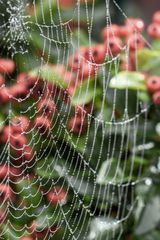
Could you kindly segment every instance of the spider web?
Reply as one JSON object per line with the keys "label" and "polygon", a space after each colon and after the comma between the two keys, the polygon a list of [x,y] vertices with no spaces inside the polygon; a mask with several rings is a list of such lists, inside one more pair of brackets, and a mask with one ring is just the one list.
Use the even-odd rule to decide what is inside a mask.
{"label": "spider web", "polygon": [[[136,93],[133,112],[130,108],[130,97],[131,93],[127,87],[123,92],[122,99],[119,99],[121,90],[109,89],[109,83],[113,70],[115,77],[118,72],[120,55],[105,58],[104,63],[97,65],[98,70],[93,77],[88,76],[84,99],[88,97],[91,81],[94,86],[94,90],[90,113],[84,111],[84,103],[79,107],[87,120],[88,126],[86,133],[75,135],[67,128],[67,123],[73,112],[73,106],[66,101],[67,92],[71,84],[70,78],[67,87],[61,86],[55,86],[52,96],[46,95],[47,81],[43,79],[44,83],[43,90],[37,99],[31,102],[26,107],[25,102],[32,96],[32,91],[22,100],[18,100],[16,112],[13,101],[6,108],[6,118],[1,121],[1,127],[6,124],[10,126],[18,111],[20,115],[28,116],[32,128],[25,133],[28,140],[27,146],[31,146],[34,150],[33,159],[30,165],[25,161],[18,165],[16,163],[17,159],[11,152],[10,135],[7,142],[3,147],[1,153],[1,164],[8,167],[8,173],[1,183],[10,186],[14,197],[1,203],[1,208],[5,213],[6,217],[1,226],[0,236],[4,239],[19,239],[23,236],[34,234],[32,226],[34,221],[38,233],[46,231],[46,235],[41,239],[86,239],[90,240],[97,239],[121,239],[125,230],[125,223],[129,221],[137,202],[135,195],[135,187],[140,181],[144,181],[141,175],[145,145],[148,107],[142,105],[139,99],[139,92]],[[5,2],[1,1],[2,9],[6,9],[6,16],[2,11],[0,15],[2,20],[0,25],[2,42],[1,47],[3,56],[7,48],[7,54],[17,61],[17,74],[23,69],[30,70],[34,67],[39,66],[43,67],[49,63],[62,64],[69,70],[67,63],[68,58],[81,46],[81,18],[85,18],[89,46],[93,45],[92,35],[94,31],[94,18],[96,11],[96,1],[84,1],[83,5],[79,0],[75,3],[69,18],[64,18],[67,11],[61,8],[60,1],[43,0],[35,1],[9,0]],[[42,98],[53,100],[56,105],[56,110],[51,117],[52,126],[50,132],[40,135],[34,123],[35,117],[43,115],[36,107]],[[106,26],[110,26],[112,22],[110,14],[111,5],[122,14],[124,20],[128,18],[115,1],[107,1],[103,3],[105,9],[104,16]],[[54,204],[46,198],[52,189],[57,196],[63,188],[66,193],[66,198]],[[119,121],[116,117],[115,113],[120,101],[123,108],[123,115]],[[95,111],[97,104],[97,91],[101,86],[100,101],[100,111]],[[39,52],[38,46],[34,45],[34,41],[38,36],[41,41],[43,50]],[[122,50],[127,60],[129,53],[128,46],[124,45]],[[10,178],[9,173],[12,166],[18,171],[14,174],[14,178]],[[135,174],[136,160],[137,153],[141,162]],[[76,20],[77,34],[75,38],[72,23]],[[8,76],[10,86],[15,83],[14,77]],[[78,72],[74,72],[77,83],[79,77]],[[18,57],[24,59],[19,67]],[[42,78],[40,74],[37,78],[37,84]],[[48,7],[48,19],[44,14]],[[97,64],[87,61],[90,66]],[[110,99],[110,105],[108,110],[108,99]],[[30,58],[34,55],[34,63]],[[81,93],[77,98],[81,101]],[[129,65],[126,64],[126,72]],[[80,80],[80,86],[84,83]],[[128,159],[128,149],[130,150]],[[35,239],[40,239],[33,235]]]}

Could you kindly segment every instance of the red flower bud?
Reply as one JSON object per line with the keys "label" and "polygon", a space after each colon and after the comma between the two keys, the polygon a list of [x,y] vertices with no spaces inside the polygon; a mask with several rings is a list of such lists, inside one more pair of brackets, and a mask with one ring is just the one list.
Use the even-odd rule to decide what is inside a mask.
{"label": "red flower bud", "polygon": [[11,120],[11,124],[13,132],[16,133],[20,133],[27,132],[27,131],[29,128],[30,122],[29,124],[29,119],[25,116],[19,116],[15,117],[15,118]]}
{"label": "red flower bud", "polygon": [[3,88],[0,88],[0,104],[7,104],[9,101],[9,89],[5,87],[1,87]]}
{"label": "red flower bud", "polygon": [[128,26],[120,26],[119,29],[119,33],[120,37],[125,38],[132,34],[133,34],[133,29]]}
{"label": "red flower bud", "polygon": [[16,135],[12,135],[10,138],[10,145],[12,149],[16,151],[17,150],[22,150],[27,143],[27,139],[24,135],[18,134],[14,134]]}
{"label": "red flower bud", "polygon": [[76,71],[82,67],[85,61],[85,55],[87,50],[88,52],[88,47],[84,46],[86,47],[83,46],[79,48],[74,54],[69,57],[68,64],[69,68],[73,71]]}
{"label": "red flower bud", "polygon": [[0,209],[0,224],[3,224],[6,219],[7,215],[7,211],[2,209]]}
{"label": "red flower bud", "polygon": [[65,203],[67,199],[67,194],[63,189],[59,187],[56,187],[50,191],[47,196],[48,200],[49,201],[54,204],[58,204],[56,203],[61,202]]}
{"label": "red flower bud", "polygon": [[77,73],[78,77],[78,78],[80,81],[91,77],[95,75],[98,68],[96,67],[98,66],[92,65],[92,63],[86,61],[85,63],[84,61],[84,63]]}
{"label": "red flower bud", "polygon": [[39,117],[38,117],[34,120],[34,124],[36,128],[39,132],[39,133],[44,134],[50,131],[51,129],[51,124],[50,120],[45,117],[41,116]]}
{"label": "red flower bud", "polygon": [[151,38],[156,38],[154,39],[160,38],[160,24],[154,23],[153,23],[149,25],[147,30],[148,34]]}
{"label": "red flower bud", "polygon": [[13,195],[11,190],[10,186],[9,186],[5,184],[0,184],[0,200],[1,202],[5,202],[10,199],[11,199]]}
{"label": "red flower bud", "polygon": [[160,11],[158,11],[154,13],[153,18],[153,22],[156,23],[160,24]]}
{"label": "red flower bud", "polygon": [[13,179],[17,177],[18,174],[19,176],[19,172],[18,169],[15,168],[10,166],[4,165],[0,165],[0,179],[8,178]]}
{"label": "red flower bud", "polygon": [[78,106],[80,105],[75,106],[75,115],[81,117],[83,117],[87,114],[91,114],[92,108],[92,104],[88,103],[90,104],[87,104],[83,106]]}
{"label": "red flower bud", "polygon": [[81,134],[85,133],[87,129],[87,124],[88,126],[86,119],[82,117],[78,116],[74,116],[76,117],[71,117],[68,121],[67,126],[69,130],[75,134]]}
{"label": "red flower bud", "polygon": [[106,42],[111,36],[111,38],[114,37],[119,37],[120,33],[120,28],[119,26],[115,24],[111,24],[111,25],[105,27],[102,32],[102,37],[104,42]]}
{"label": "red flower bud", "polygon": [[5,82],[5,80],[3,76],[1,74],[0,76],[0,88]]}
{"label": "red flower bud", "polygon": [[127,43],[131,51],[132,50],[140,49],[144,48],[145,44],[144,40],[142,36],[138,34],[134,34],[130,35],[127,39],[126,43]]}
{"label": "red flower bud", "polygon": [[97,44],[97,45],[89,47],[88,48],[86,51],[85,56],[85,57],[87,60],[97,64],[100,64],[104,62],[106,54],[106,45],[104,44]]}
{"label": "red flower bud", "polygon": [[84,62],[84,57],[82,53],[82,55],[79,53],[80,54],[76,53],[72,55],[71,55],[68,61],[68,65],[69,67],[72,71],[76,71],[81,68],[85,61]]}
{"label": "red flower bud", "polygon": [[144,21],[142,19],[138,18],[127,18],[125,22],[125,25],[132,29],[134,31],[142,32],[144,29]]}
{"label": "red flower bud", "polygon": [[117,37],[112,37],[114,38],[108,38],[110,39],[106,42],[107,46],[108,52],[110,55],[118,55],[116,54],[120,53],[122,46],[122,41],[121,39]]}
{"label": "red flower bud", "polygon": [[152,97],[152,100],[154,104],[160,106],[160,91],[156,92],[155,92]]}
{"label": "red flower bud", "polygon": [[67,89],[68,98],[68,102],[70,102],[70,98],[73,96],[76,89],[76,86],[69,86]]}
{"label": "red flower bud", "polygon": [[75,0],[59,0],[59,3],[62,8],[68,8],[74,5],[76,2]]}
{"label": "red flower bud", "polygon": [[21,72],[23,73],[18,74],[16,78],[16,81],[19,85],[19,83],[23,83],[23,84],[27,82],[28,78],[28,74],[25,72]]}
{"label": "red flower bud", "polygon": [[21,83],[22,84],[16,84],[11,87],[9,91],[10,95],[10,96],[14,101],[18,101],[19,102],[23,100],[27,97],[28,92],[25,85]]}
{"label": "red flower bud", "polygon": [[37,94],[38,88],[41,82],[37,77],[33,77],[28,74],[24,72],[22,73],[20,73],[17,77],[16,79],[17,83],[17,84],[22,85],[27,93],[32,92],[30,93],[34,95]]}
{"label": "red flower bud", "polygon": [[56,65],[49,64],[49,66],[53,67],[55,69],[55,73],[56,71],[59,75],[63,76],[65,74],[66,70],[67,69],[63,66],[65,65],[60,64],[56,64]]}
{"label": "red flower bud", "polygon": [[33,151],[31,147],[29,146],[25,146],[23,151],[24,153],[23,157],[24,161],[30,162],[33,158],[34,154],[33,156]]}
{"label": "red flower bud", "polygon": [[42,100],[38,103],[37,108],[39,112],[46,116],[53,116],[54,113],[56,109],[56,106],[54,102],[52,101],[54,100],[45,99],[43,100]]}
{"label": "red flower bud", "polygon": [[6,74],[7,73],[12,73],[14,71],[15,67],[14,61],[10,59],[2,59],[1,57],[0,62],[0,73]]}
{"label": "red flower bud", "polygon": [[68,86],[74,86],[76,82],[76,77],[72,72],[66,71],[64,75],[63,74],[64,81],[67,85]]}
{"label": "red flower bud", "polygon": [[55,226],[54,225],[49,227],[45,227],[37,225],[37,224],[34,220],[31,225],[29,230],[31,234],[33,234],[34,237],[36,237],[36,239],[42,239],[42,240],[46,238],[46,237],[50,232],[54,232],[54,233],[60,228],[58,228]]}
{"label": "red flower bud", "polygon": [[28,162],[28,164],[33,160],[34,156],[34,155],[33,151],[31,147],[26,145],[25,147],[24,145],[24,148],[20,150],[18,150],[14,152],[16,156],[16,159],[13,160],[15,165],[18,166],[22,164],[23,161],[26,165]]}
{"label": "red flower bud", "polygon": [[1,131],[0,136],[0,142],[4,144],[7,143],[7,142],[9,139],[12,134],[13,136],[13,131],[12,127],[11,127],[7,125],[8,126],[4,126]]}
{"label": "red flower bud", "polygon": [[152,76],[148,78],[147,81],[147,89],[152,93],[157,92],[155,91],[160,91],[160,77],[156,76]]}

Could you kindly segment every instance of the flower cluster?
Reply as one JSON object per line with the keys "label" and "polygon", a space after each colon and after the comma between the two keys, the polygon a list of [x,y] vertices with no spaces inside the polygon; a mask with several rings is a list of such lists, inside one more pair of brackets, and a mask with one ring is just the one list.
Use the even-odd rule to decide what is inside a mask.
{"label": "flower cluster", "polygon": [[[13,104],[13,107],[20,109],[23,103],[29,104],[28,100],[32,99],[35,104],[36,102],[35,116],[32,120],[26,115],[17,115],[7,121],[4,121],[4,125],[1,127],[0,136],[0,142],[4,148],[8,146],[11,165],[1,163],[0,168],[0,201],[2,205],[9,201],[15,202],[17,200],[13,190],[16,186],[17,182],[24,177],[22,173],[25,173],[26,166],[33,169],[35,165],[36,151],[30,143],[30,133],[33,129],[44,138],[52,131],[52,119],[56,110],[56,105],[52,98],[55,93],[55,88],[52,83],[33,77],[27,73],[19,73],[13,86],[7,85],[7,77],[11,76],[15,72],[16,66],[13,60],[0,58],[0,105],[5,107],[10,104]],[[46,195],[47,201],[53,205],[55,205],[61,202],[65,203],[68,198],[64,189],[57,186],[50,190]],[[36,237],[39,239],[43,239],[48,231],[48,229],[43,230],[43,233],[36,230],[37,229],[33,221],[32,224],[29,228],[33,237],[29,236],[20,238],[30,240]],[[0,218],[2,224],[7,218],[7,212],[1,207]],[[7,184],[7,179],[12,180],[14,184],[11,186]],[[56,66],[58,71],[62,73],[62,66]],[[34,175],[34,170],[32,170],[31,179]],[[54,231],[56,231],[56,226],[54,226]],[[55,66],[50,66],[54,68]]]}

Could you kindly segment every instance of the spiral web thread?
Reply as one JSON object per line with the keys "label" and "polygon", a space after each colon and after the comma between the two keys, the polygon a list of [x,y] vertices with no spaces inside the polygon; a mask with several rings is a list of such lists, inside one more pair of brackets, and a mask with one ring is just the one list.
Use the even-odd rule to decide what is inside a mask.
{"label": "spiral web thread", "polygon": [[[56,94],[50,97],[58,106],[55,113],[52,116],[52,128],[49,134],[44,136],[40,136],[33,122],[34,116],[41,115],[36,108],[44,93],[26,109],[20,109],[19,115],[28,115],[33,127],[24,134],[29,137],[28,145],[35,149],[31,166],[24,162],[18,166],[14,164],[15,156],[13,156],[10,150],[10,138],[3,148],[1,155],[1,164],[8,166],[8,176],[0,182],[11,186],[14,198],[1,203],[1,208],[7,213],[7,220],[1,224],[1,237],[4,238],[9,230],[13,239],[20,239],[20,236],[28,235],[32,230],[30,224],[34,219],[38,219],[37,228],[47,229],[48,235],[43,239],[56,239],[56,235],[59,229],[63,229],[62,239],[96,239],[96,233],[92,227],[96,223],[96,228],[99,224],[101,230],[106,229],[105,239],[121,239],[124,229],[124,224],[131,216],[137,200],[134,196],[134,188],[141,180],[141,165],[137,172],[137,177],[133,180],[132,176],[134,169],[136,150],[138,146],[145,146],[147,118],[147,106],[139,110],[140,101],[137,96],[135,115],[131,117],[128,111],[129,107],[128,99],[130,94],[126,86],[124,93],[125,102],[124,107],[124,115],[123,120],[119,121],[115,119],[115,111],[117,103],[117,95],[120,90],[114,89],[112,93],[112,110],[110,116],[107,121],[103,119],[103,115],[106,104],[106,100],[109,89],[109,81],[111,74],[111,67],[114,67],[114,74],[117,74],[119,66],[119,55],[117,55],[105,60],[105,62],[97,66],[101,75],[101,83],[103,87],[101,112],[97,115],[91,113],[84,113],[88,122],[88,126],[86,134],[81,137],[80,134],[76,136],[66,127],[71,111],[71,105],[60,99],[61,89],[58,95]],[[66,58],[73,54],[80,45],[79,38],[80,23],[81,13],[80,8],[81,4],[78,0],[73,11],[73,16],[67,22],[63,22],[60,7],[57,1],[58,10],[59,24],[55,23],[53,13],[51,7],[49,9],[50,23],[46,22],[43,16],[44,6],[45,1],[40,0],[41,10],[43,21],[39,23],[36,16],[36,5],[35,1],[31,2],[32,10],[36,20],[34,23],[30,16],[25,15],[25,8],[30,3],[26,1],[17,0],[17,9],[12,7],[13,1],[9,0],[7,10],[10,15],[9,22],[2,22],[0,28],[9,51],[11,51],[13,59],[18,54],[29,56],[32,51],[28,39],[30,38],[29,31],[34,24],[39,31],[40,36],[43,40],[43,52],[39,60],[42,67],[46,64],[50,62],[51,51],[53,47],[57,54],[57,64],[63,64],[67,69]],[[87,0],[84,2],[87,25],[89,45],[92,45],[91,34],[94,28],[95,1],[90,2],[92,11],[89,13]],[[55,185],[66,191],[67,198],[65,202],[59,202],[53,207],[53,203],[49,202],[46,197],[52,188],[58,195]],[[107,26],[111,25],[110,8],[111,2],[118,11],[120,11],[124,19],[128,18],[115,1],[106,1],[104,4],[106,11],[105,17]],[[73,32],[71,26],[72,21],[77,15],[78,29],[77,46],[72,41]],[[1,122],[1,126],[10,121],[15,115],[12,104],[12,102],[7,110],[8,114],[5,120]],[[19,175],[15,175],[14,180],[9,177],[10,166],[21,170]],[[123,146],[132,149],[130,160],[129,162],[126,153],[122,163]],[[97,72],[94,77],[94,98],[92,102],[92,110],[94,110],[97,86]],[[106,180],[112,170],[114,158],[116,161],[116,166],[114,175],[103,184],[102,174]],[[17,224],[25,216],[28,221],[19,227]],[[122,50],[125,54],[127,60],[129,52],[127,44]],[[140,128],[142,132],[141,142],[137,142],[137,135]],[[120,165],[122,166],[121,171],[121,178],[119,182],[116,181]],[[127,180],[124,180],[125,172],[129,164],[129,175]],[[19,41],[24,43],[23,48],[16,49],[16,45]],[[144,147],[139,153],[143,163]],[[88,77],[88,88],[86,88],[86,97],[90,83],[92,77]],[[39,197],[38,202],[31,204],[37,196]],[[33,177],[29,176],[32,170],[36,173]],[[83,147],[78,148],[83,137]],[[117,198],[118,206],[115,210],[115,199]],[[99,232],[99,239],[104,239],[104,236]],[[30,206],[24,203],[30,198]],[[43,57],[47,48],[47,57]],[[43,176],[44,173],[49,174],[47,178]],[[15,81],[9,77],[11,84]],[[52,177],[56,172],[57,178]],[[22,100],[17,103],[21,106]],[[95,157],[95,148],[98,154]],[[33,195],[32,188],[36,189]],[[117,141],[119,141],[119,146],[117,149]],[[46,80],[44,80],[45,86],[47,86]],[[67,92],[63,86],[60,87]],[[88,62],[91,66],[94,63]],[[130,201],[127,200],[130,194]],[[18,237],[13,233],[18,233]],[[67,84],[69,89],[70,83]],[[24,179],[26,184],[23,185]],[[47,0],[51,4],[51,0]],[[18,187],[22,185],[22,189]],[[31,93],[26,98],[28,99]]]}

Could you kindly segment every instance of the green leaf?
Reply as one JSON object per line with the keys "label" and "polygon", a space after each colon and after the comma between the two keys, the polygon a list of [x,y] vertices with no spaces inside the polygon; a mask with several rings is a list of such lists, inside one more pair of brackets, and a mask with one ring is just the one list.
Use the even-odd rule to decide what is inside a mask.
{"label": "green leaf", "polygon": [[[156,224],[157,226],[160,220],[160,197],[158,196],[154,196],[148,204],[147,202],[147,204],[144,211],[140,222],[138,226],[136,231],[137,235],[141,235],[146,233],[156,228]],[[146,220],[147,218],[147,222]]]}
{"label": "green leaf", "polygon": [[[73,33],[72,40],[72,41],[74,48],[78,48],[80,46],[89,46],[90,44],[88,36],[85,31],[81,30],[77,31],[77,30]],[[92,43],[93,44],[94,44],[93,40]]]}
{"label": "green leaf", "polygon": [[109,240],[114,239],[115,235],[119,233],[120,229],[122,226],[122,224],[118,221],[114,220],[116,219],[111,218],[97,217],[92,220],[90,226],[90,230],[89,235],[87,239],[92,240],[92,239],[97,240],[104,240],[108,239]]}
{"label": "green leaf", "polygon": [[67,85],[64,81],[62,76],[54,69],[56,68],[46,65],[41,66],[43,67],[38,67],[32,70],[30,73],[31,76],[39,78],[45,80],[49,81],[53,83],[58,86],[63,88],[67,86]]}
{"label": "green leaf", "polygon": [[144,75],[138,72],[130,72],[124,71],[119,73],[110,80],[110,84],[108,85],[112,88],[121,89],[140,90],[145,91],[146,89],[145,81],[144,76]]}
{"label": "green leaf", "polygon": [[152,50],[145,48],[141,50],[139,50],[138,55],[138,69],[142,71],[145,71],[151,74],[160,75],[160,67],[159,69],[160,63],[160,51],[156,50]]}
{"label": "green leaf", "polygon": [[[135,156],[134,159],[134,164],[137,165],[141,166],[142,165],[147,165],[145,166],[149,165],[149,161],[148,160],[138,156]],[[132,158],[128,159],[131,161],[132,161]]]}
{"label": "green leaf", "polygon": [[[113,181],[117,181],[119,180],[120,182],[123,177],[123,173],[121,168],[119,166],[117,169],[117,160],[115,159],[109,159],[111,160],[107,160],[103,162],[97,175],[97,183],[102,184],[109,184],[107,183],[113,179],[115,180]],[[116,172],[116,176],[115,174]]]}
{"label": "green leaf", "polygon": [[[159,226],[160,220],[160,199],[159,192],[160,194],[160,189],[158,184],[154,184],[153,179],[154,178],[147,178],[145,182],[138,185],[137,184],[136,191],[136,192],[139,197],[138,204],[136,210],[138,214],[135,215],[137,215],[136,219],[137,218],[136,230],[135,232],[137,236],[141,236],[147,234],[147,236],[149,232],[153,231]],[[146,220],[147,218],[147,222]]]}
{"label": "green leaf", "polygon": [[42,210],[41,208],[41,210],[35,221],[36,223],[36,224],[38,231],[40,231],[44,229],[44,228],[53,227],[53,225],[56,225],[56,223],[62,220],[62,214],[55,214],[56,210],[57,212],[59,211],[58,207],[56,208],[54,213],[53,214],[53,210],[52,206],[49,206],[48,209],[43,208],[45,209]]}
{"label": "green leaf", "polygon": [[42,6],[41,2],[38,2],[36,5],[36,10],[35,14],[33,13],[34,14],[30,17],[30,21],[33,22],[44,22],[44,18],[45,20],[49,18],[50,20],[50,11],[52,11],[52,15],[54,15],[55,11],[59,10],[57,8],[57,1],[44,1]]}
{"label": "green leaf", "polygon": [[32,53],[29,53],[29,56],[27,53],[23,55],[18,53],[18,55],[17,53],[15,57],[16,63],[16,65],[20,73],[21,72],[26,72],[30,71],[34,68],[38,67],[41,63],[41,59],[39,57]]}
{"label": "green leaf", "polygon": [[60,159],[53,158],[55,159],[50,158],[48,159],[46,161],[46,159],[39,161],[36,167],[36,170],[35,170],[38,175],[43,177],[44,178],[48,178],[48,179],[52,178],[53,179],[57,178],[62,177],[64,176],[67,170],[65,170],[67,169],[63,166],[65,161],[66,160]]}
{"label": "green leaf", "polygon": [[38,207],[42,200],[42,196],[41,192],[40,192],[37,184],[30,180],[21,180],[23,181],[19,181],[16,186],[18,191],[19,195],[24,202],[27,207],[27,212],[32,215],[36,207]]}
{"label": "green leaf", "polygon": [[141,91],[143,92],[139,92],[138,97],[141,101],[146,102],[150,102],[150,97],[149,92],[147,92]]}
{"label": "green leaf", "polygon": [[101,93],[101,90],[98,88],[95,89],[95,84],[93,80],[91,79],[89,80],[85,80],[81,85],[77,87],[74,93],[74,94],[71,99],[71,103],[74,105],[83,105],[91,102],[93,98]]}
{"label": "green leaf", "polygon": [[[0,239],[4,239],[9,240],[10,239],[15,240],[20,239],[21,235],[22,237],[22,232],[19,228],[17,232],[16,230],[16,226],[11,226],[9,223],[9,225],[6,230],[6,225],[5,228],[4,226],[5,230],[3,237],[5,237]],[[2,238],[2,235],[1,236]]]}
{"label": "green leaf", "polygon": [[160,231],[156,230],[153,231],[148,233],[143,236],[137,237],[136,236],[135,240],[159,240],[160,236]]}
{"label": "green leaf", "polygon": [[157,49],[155,50],[160,50],[160,40],[158,39],[152,41],[152,46],[154,50]]}
{"label": "green leaf", "polygon": [[84,134],[79,137],[73,134],[74,135],[67,134],[67,135],[65,134],[64,138],[67,143],[68,144],[72,147],[71,148],[75,149],[76,151],[83,152],[85,147],[86,141],[86,134]]}

